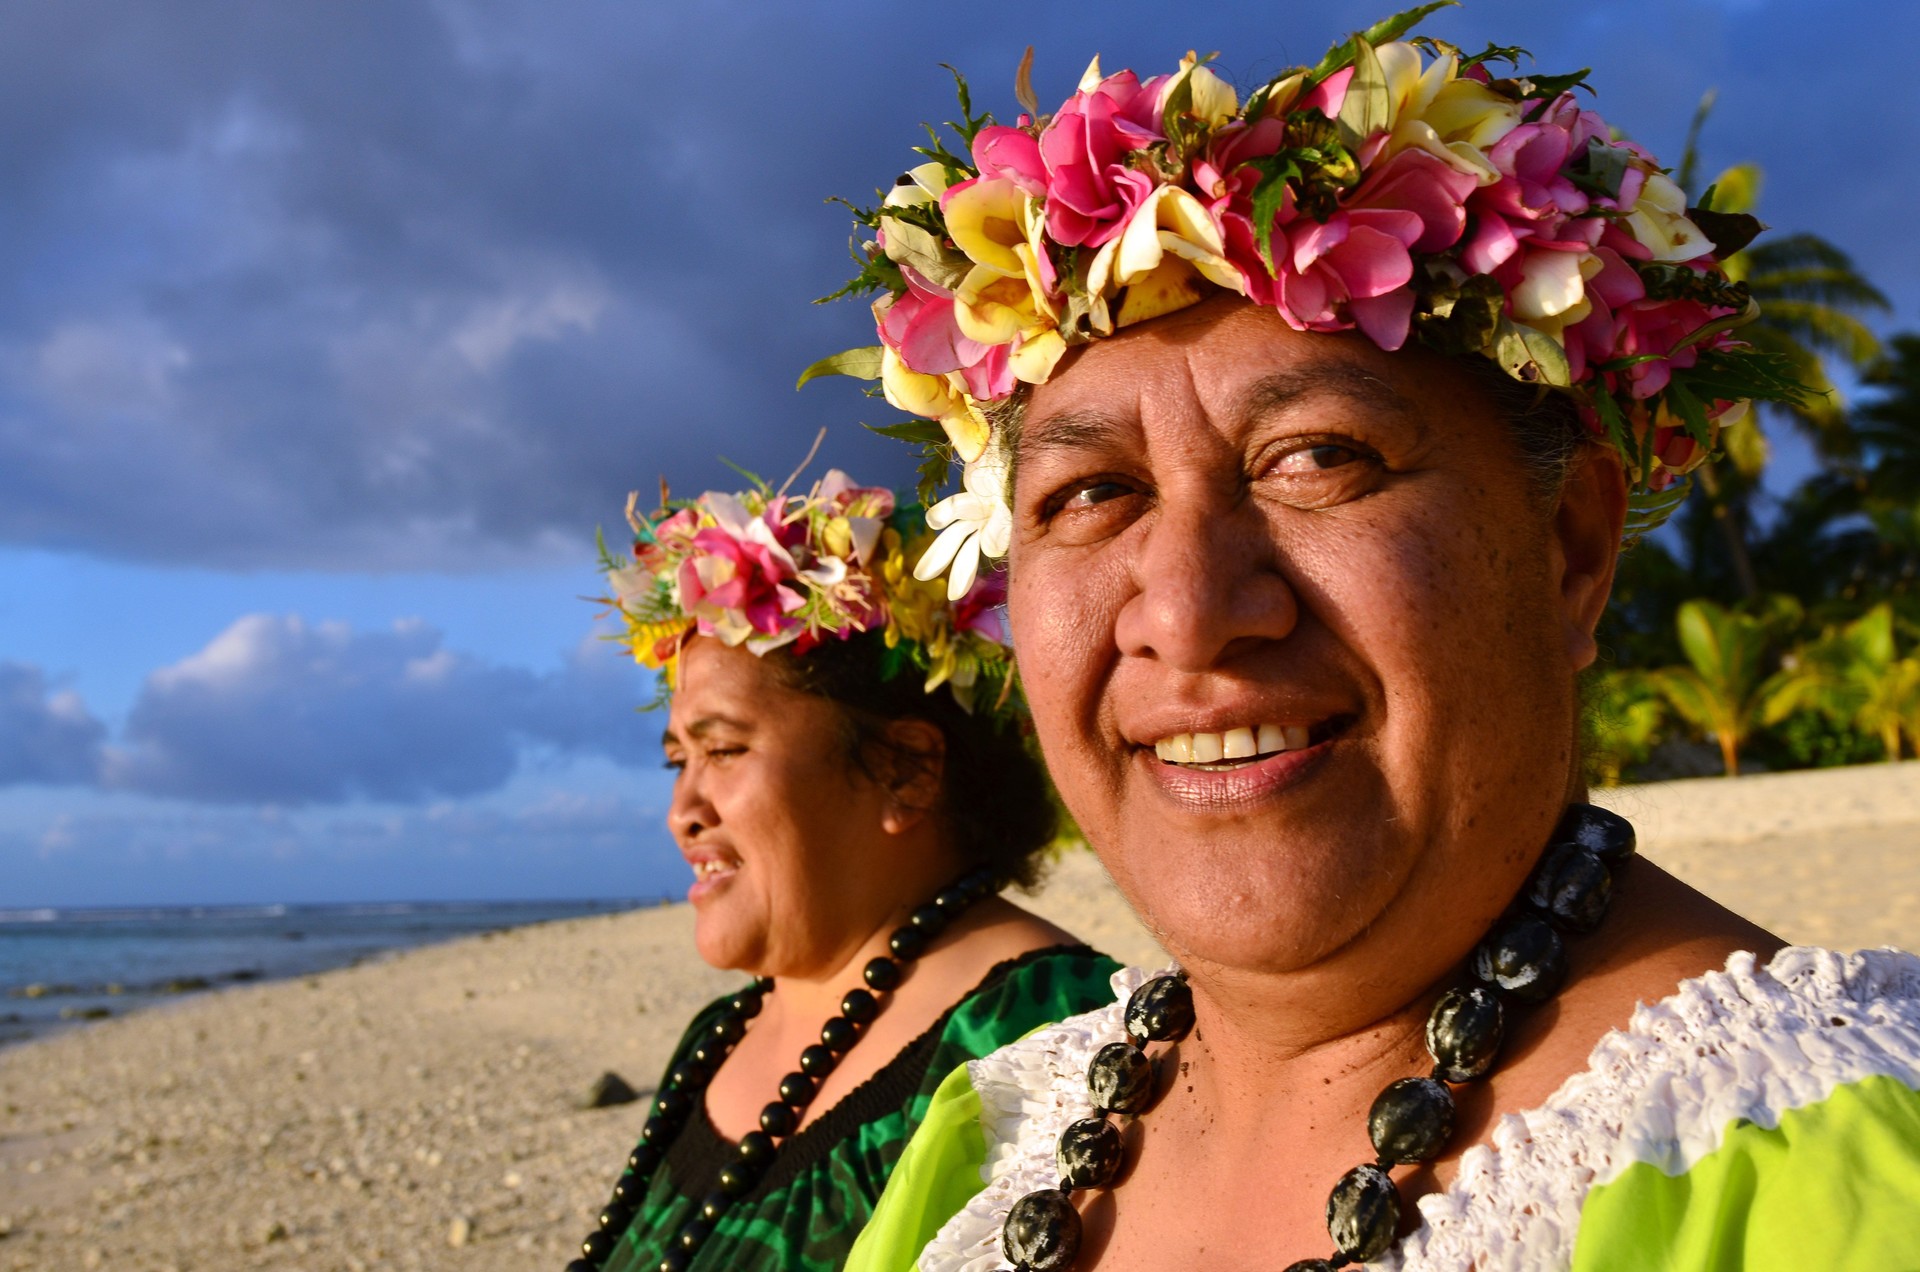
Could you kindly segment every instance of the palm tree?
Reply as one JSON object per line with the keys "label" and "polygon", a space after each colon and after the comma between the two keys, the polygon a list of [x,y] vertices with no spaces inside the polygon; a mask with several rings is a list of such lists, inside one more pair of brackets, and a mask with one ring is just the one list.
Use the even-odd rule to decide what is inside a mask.
{"label": "palm tree", "polygon": [[1726,776],[1738,776],[1740,749],[1756,729],[1783,717],[1787,712],[1779,701],[1779,678],[1766,675],[1770,651],[1779,633],[1799,621],[1800,608],[1792,598],[1776,595],[1759,615],[1729,609],[1707,599],[1690,600],[1678,608],[1677,625],[1681,647],[1690,666],[1667,667],[1648,674],[1652,684],[1678,716],[1719,743]]}
{"label": "palm tree", "polygon": [[1916,713],[1920,713],[1920,658],[1896,658],[1895,624],[1892,606],[1882,601],[1859,618],[1806,645],[1787,659],[1769,706],[1783,715],[1801,709],[1816,709],[1838,724],[1878,738],[1889,762],[1900,759],[1903,734],[1910,732]]}
{"label": "palm tree", "polygon": [[[1816,235],[1802,232],[1762,241],[1730,255],[1722,264],[1731,279],[1745,282],[1762,309],[1759,319],[1741,330],[1754,346],[1781,356],[1813,392],[1800,404],[1769,404],[1767,409],[1808,435],[1822,458],[1845,459],[1856,453],[1843,400],[1828,371],[1830,357],[1859,370],[1881,358],[1881,344],[1862,316],[1891,309],[1886,297],[1860,274],[1846,252]],[[1735,586],[1749,599],[1759,596],[1760,584],[1749,546],[1751,492],[1771,452],[1757,416],[1725,431],[1726,464],[1704,465],[1699,478],[1707,498],[1704,512],[1718,522]],[[1691,126],[1678,178],[1691,203],[1706,202],[1715,212],[1751,214],[1758,207],[1763,171],[1752,163],[1727,168],[1702,194],[1695,189],[1699,136],[1712,109],[1715,93],[1704,95]]]}
{"label": "palm tree", "polygon": [[1647,762],[1659,740],[1665,714],[1665,700],[1648,672],[1629,669],[1609,669],[1595,673],[1584,685],[1583,710],[1585,766],[1590,784],[1604,787],[1620,784],[1628,767]]}

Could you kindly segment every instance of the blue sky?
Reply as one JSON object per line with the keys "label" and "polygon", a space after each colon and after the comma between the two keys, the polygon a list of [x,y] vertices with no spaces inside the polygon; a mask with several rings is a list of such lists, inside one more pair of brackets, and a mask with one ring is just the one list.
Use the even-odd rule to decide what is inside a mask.
{"label": "blue sky", "polygon": [[[869,337],[859,305],[809,306],[844,277],[848,223],[825,195],[865,196],[906,164],[918,121],[952,113],[944,60],[969,74],[979,102],[1010,116],[1012,69],[1031,42],[1042,100],[1064,97],[1090,56],[1155,72],[1198,47],[1244,86],[1318,54],[1334,37],[1382,15],[1379,4],[969,4],[952,30],[924,24],[925,5],[403,1],[282,4],[69,0],[0,8],[0,635],[0,904],[650,895],[682,887],[684,871],[660,827],[666,789],[644,679],[595,636],[591,536],[618,523],[625,491],[667,478],[683,493],[728,481],[718,456],[784,475],[826,425],[825,459],[869,481],[905,482],[904,457],[857,427],[885,415],[842,383],[792,392],[800,366]],[[1672,159],[1699,94],[1719,88],[1705,160],[1765,164],[1764,217],[1778,228],[1817,230],[1850,251],[1897,303],[1886,330],[1920,321],[1920,249],[1911,230],[1920,139],[1919,23],[1908,4],[1615,0],[1583,7],[1475,0],[1424,28],[1465,45],[1524,44],[1548,71],[1590,65],[1608,119]]]}

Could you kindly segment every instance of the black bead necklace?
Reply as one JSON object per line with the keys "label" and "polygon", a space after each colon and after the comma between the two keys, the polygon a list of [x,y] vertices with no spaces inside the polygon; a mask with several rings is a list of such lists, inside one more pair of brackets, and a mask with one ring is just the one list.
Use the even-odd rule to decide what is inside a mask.
{"label": "black bead necklace", "polygon": [[[749,1132],[738,1144],[735,1159],[720,1170],[716,1188],[675,1236],[657,1266],[658,1272],[686,1272],[722,1215],[762,1180],[784,1141],[795,1133],[820,1084],[881,1011],[886,995],[902,982],[906,969],[966,909],[997,890],[992,869],[983,867],[967,873],[918,909],[889,938],[890,956],[872,958],[863,969],[864,988],[851,989],[841,1000],[840,1013],[823,1024],[819,1043],[802,1049],[796,1070],[780,1080],[777,1099],[762,1108],[759,1130]],[[762,977],[732,997],[702,1039],[668,1075],[597,1227],[581,1244],[581,1257],[568,1264],[565,1272],[599,1272],[635,1218],[655,1171],[689,1120],[701,1111],[706,1088],[761,1008],[774,981]]]}
{"label": "black bead necklace", "polygon": [[[1393,1242],[1403,1211],[1390,1168],[1434,1159],[1455,1131],[1455,1105],[1452,1087],[1482,1078],[1491,1070],[1505,1034],[1506,1001],[1541,1003],[1556,994],[1568,971],[1562,935],[1589,932],[1602,920],[1610,903],[1614,872],[1634,854],[1636,838],[1631,823],[1608,810],[1580,803],[1569,808],[1511,910],[1476,947],[1469,962],[1473,983],[1443,993],[1429,1015],[1425,1033],[1434,1066],[1430,1076],[1396,1080],[1377,1096],[1368,1115],[1368,1132],[1378,1157],[1343,1174],[1328,1198],[1325,1218],[1336,1250],[1327,1258],[1295,1261],[1284,1272],[1330,1272],[1378,1257]],[[1015,1201],[1002,1228],[1002,1251],[1016,1272],[1068,1272],[1077,1264],[1082,1221],[1070,1195],[1076,1191],[1109,1186],[1124,1161],[1123,1139],[1111,1116],[1142,1113],[1155,1090],[1155,1061],[1144,1051],[1148,1042],[1177,1042],[1188,1034],[1195,1021],[1192,993],[1182,972],[1150,978],[1131,995],[1123,1015],[1127,1041],[1102,1046],[1089,1064],[1088,1085],[1097,1116],[1075,1121],[1062,1132],[1056,1152],[1060,1183]]]}

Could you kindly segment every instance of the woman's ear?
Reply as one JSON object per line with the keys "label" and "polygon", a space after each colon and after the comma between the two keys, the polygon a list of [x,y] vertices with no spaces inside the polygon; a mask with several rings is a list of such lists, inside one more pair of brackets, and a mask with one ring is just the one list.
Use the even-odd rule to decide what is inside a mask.
{"label": "woman's ear", "polygon": [[1575,671],[1588,667],[1597,656],[1595,632],[1609,599],[1619,553],[1627,504],[1626,478],[1621,458],[1610,446],[1584,444],[1570,468],[1555,511],[1553,527],[1554,559],[1568,655]]}
{"label": "woman's ear", "polygon": [[932,722],[909,718],[891,721],[886,727],[885,758],[878,775],[889,796],[883,815],[883,828],[890,834],[902,834],[921,824],[938,806],[944,778],[945,736]]}

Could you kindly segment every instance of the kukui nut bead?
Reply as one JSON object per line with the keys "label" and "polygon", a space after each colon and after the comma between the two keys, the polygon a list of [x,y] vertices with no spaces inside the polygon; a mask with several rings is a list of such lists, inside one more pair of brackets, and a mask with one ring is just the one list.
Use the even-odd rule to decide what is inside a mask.
{"label": "kukui nut bead", "polygon": [[917,959],[926,949],[929,939],[924,931],[910,926],[895,930],[889,938],[889,948],[894,958],[907,961]]}
{"label": "kukui nut bead", "polygon": [[873,991],[887,992],[897,987],[901,979],[901,969],[896,961],[884,956],[871,959],[863,970],[863,980]]}
{"label": "kukui nut bead", "polygon": [[603,1209],[598,1218],[599,1227],[604,1230],[609,1229],[622,1232],[629,1225],[635,1212],[633,1208],[616,1202]]}
{"label": "kukui nut bead", "polygon": [[691,1254],[704,1244],[712,1232],[712,1226],[702,1219],[695,1218],[682,1225],[674,1239],[674,1245],[679,1249]]}
{"label": "kukui nut bead", "polygon": [[1332,1263],[1322,1259],[1309,1259],[1298,1261],[1288,1266],[1283,1272],[1337,1272]]}
{"label": "kukui nut bead", "polygon": [[728,1010],[742,1020],[749,1020],[757,1016],[762,1009],[764,993],[756,988],[736,995],[729,1000]]}
{"label": "kukui nut bead", "polygon": [[597,1272],[595,1266],[583,1259],[576,1259],[567,1264],[564,1272]]}
{"label": "kukui nut bead", "polygon": [[783,1102],[771,1102],[763,1107],[759,1119],[760,1128],[768,1134],[777,1138],[784,1138],[793,1134],[798,1125],[799,1116],[794,1108]]}
{"label": "kukui nut bead", "polygon": [[583,1257],[589,1262],[596,1265],[604,1262],[614,1249],[617,1242],[615,1237],[604,1231],[595,1231],[582,1242],[581,1249]]}
{"label": "kukui nut bead", "polygon": [[790,1072],[781,1081],[778,1088],[779,1099],[797,1109],[801,1109],[811,1102],[816,1089],[816,1083],[804,1072]]}
{"label": "kukui nut bead", "polygon": [[1151,1100],[1154,1082],[1153,1066],[1149,1058],[1130,1043],[1112,1043],[1101,1048],[1089,1064],[1088,1083],[1094,1107],[1117,1113],[1136,1113],[1142,1111]]}
{"label": "kukui nut bead", "polygon": [[732,1205],[732,1199],[726,1194],[717,1190],[709,1193],[703,1200],[698,1213],[700,1220],[710,1224],[716,1223]]}
{"label": "kukui nut bead", "polygon": [[924,933],[931,939],[944,931],[950,916],[936,905],[930,904],[915,909],[910,915],[908,922],[911,927]]}
{"label": "kukui nut bead", "polygon": [[1021,1198],[1011,1207],[1002,1232],[1002,1252],[1018,1272],[1065,1272],[1072,1268],[1078,1254],[1081,1240],[1081,1219],[1067,1195],[1055,1189],[1047,1189]]}
{"label": "kukui nut bead", "polygon": [[1528,902],[1544,913],[1552,924],[1563,932],[1584,933],[1593,930],[1605,916],[1611,899],[1612,880],[1610,871],[1597,855],[1577,844],[1562,844],[1549,849],[1531,878],[1526,895]]}
{"label": "kukui nut bead", "polygon": [[1076,1189],[1104,1187],[1115,1177],[1124,1159],[1124,1146],[1119,1129],[1103,1116],[1074,1121],[1061,1134],[1056,1151],[1056,1164],[1065,1183]]}
{"label": "kukui nut bead", "polygon": [[1375,1099],[1368,1116],[1368,1134],[1381,1160],[1393,1163],[1411,1163],[1431,1160],[1445,1147],[1455,1129],[1455,1103],[1446,1083],[1429,1078],[1413,1077],[1393,1082]]}
{"label": "kukui nut bead", "polygon": [[641,1133],[642,1142],[650,1146],[663,1149],[678,1132],[678,1125],[655,1115],[649,1117],[643,1125]]}
{"label": "kukui nut bead", "polygon": [[1436,1076],[1455,1084],[1483,1077],[1493,1066],[1504,1037],[1504,1008],[1497,994],[1481,986],[1451,989],[1441,997],[1431,1011],[1426,1028],[1426,1045],[1436,1065]]}
{"label": "kukui nut bead", "polygon": [[850,990],[843,998],[840,1006],[841,1016],[857,1025],[866,1025],[876,1018],[878,1011],[878,1001],[873,994],[863,989]]}
{"label": "kukui nut bead", "polygon": [[649,1145],[642,1144],[637,1146],[627,1161],[627,1169],[631,1174],[649,1175],[657,1166],[663,1155],[659,1150]]}
{"label": "kukui nut bead", "polygon": [[736,1161],[722,1167],[718,1175],[718,1182],[721,1191],[730,1197],[737,1198],[744,1195],[752,1189],[758,1180],[759,1172],[752,1167],[742,1162]]}
{"label": "kukui nut bead", "polygon": [[843,1054],[850,1050],[859,1037],[859,1028],[844,1017],[833,1017],[824,1022],[820,1032],[821,1044],[836,1054]]}
{"label": "kukui nut bead", "polygon": [[654,1272],[689,1272],[693,1257],[692,1253],[678,1248],[671,1248],[663,1255]]}
{"label": "kukui nut bead", "polygon": [[692,1097],[683,1089],[669,1089],[661,1093],[655,1100],[653,1111],[662,1121],[677,1125],[682,1124],[691,1112],[694,1106]]}
{"label": "kukui nut bead", "polygon": [[1182,975],[1156,976],[1144,982],[1129,998],[1124,1017],[1126,1033],[1138,1043],[1153,1041],[1177,1041],[1185,1037],[1192,1027],[1195,1017],[1191,987]]}
{"label": "kukui nut bead", "polygon": [[1575,843],[1592,852],[1610,867],[1617,867],[1631,857],[1636,849],[1636,832],[1628,820],[1609,810],[1588,804],[1574,804],[1567,809],[1556,829],[1552,842]]}
{"label": "kukui nut bead", "polygon": [[1473,972],[1480,980],[1495,986],[1524,1001],[1538,1003],[1551,997],[1566,979],[1567,963],[1564,945],[1558,933],[1543,920],[1528,916],[1505,922],[1473,951]]}
{"label": "kukui nut bead", "polygon": [[737,1145],[736,1152],[741,1161],[758,1170],[770,1164],[776,1153],[776,1147],[771,1136],[762,1130],[755,1130],[747,1133]]}
{"label": "kukui nut bead", "polygon": [[963,910],[975,899],[963,886],[957,884],[941,891],[935,897],[933,903],[943,911],[951,915]]}
{"label": "kukui nut bead", "polygon": [[745,1035],[745,1024],[742,1017],[729,1013],[723,1015],[709,1026],[708,1032],[710,1037],[721,1043],[730,1045],[736,1043]]}
{"label": "kukui nut bead", "polygon": [[1377,1166],[1365,1163],[1352,1169],[1335,1185],[1326,1207],[1328,1231],[1337,1249],[1351,1261],[1366,1262],[1382,1254],[1393,1241],[1399,1221],[1400,1203],[1396,1186],[1389,1175]]}
{"label": "kukui nut bead", "polygon": [[622,1176],[613,1187],[612,1198],[615,1203],[624,1205],[637,1207],[644,1195],[648,1181],[644,1176],[628,1174]]}
{"label": "kukui nut bead", "polygon": [[832,1071],[836,1064],[836,1056],[823,1045],[815,1044],[802,1049],[798,1061],[801,1072],[816,1079],[823,1078]]}

